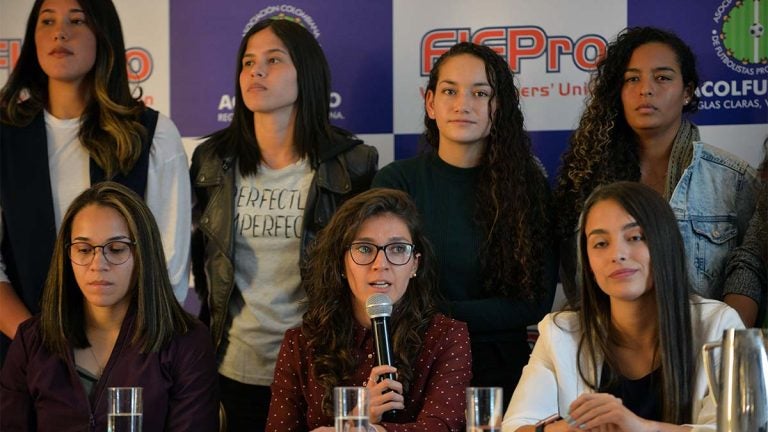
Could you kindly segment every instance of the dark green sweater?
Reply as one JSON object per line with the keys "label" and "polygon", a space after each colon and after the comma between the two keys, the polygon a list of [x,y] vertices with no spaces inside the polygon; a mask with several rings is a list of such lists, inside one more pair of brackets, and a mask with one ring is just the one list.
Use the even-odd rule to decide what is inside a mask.
{"label": "dark green sweater", "polygon": [[538,322],[551,308],[557,278],[557,257],[554,247],[550,249],[551,253],[544,257],[546,274],[540,288],[546,292],[539,301],[522,301],[499,297],[488,297],[482,293],[482,277],[478,254],[482,240],[482,233],[474,220],[474,208],[476,200],[475,185],[480,168],[460,168],[447,164],[433,152],[415,158],[394,162],[381,169],[373,180],[372,187],[388,187],[408,192],[420,210],[425,233],[435,249],[440,277],[440,290],[449,302],[449,315],[468,324],[472,341],[511,341],[525,338],[525,327]]}

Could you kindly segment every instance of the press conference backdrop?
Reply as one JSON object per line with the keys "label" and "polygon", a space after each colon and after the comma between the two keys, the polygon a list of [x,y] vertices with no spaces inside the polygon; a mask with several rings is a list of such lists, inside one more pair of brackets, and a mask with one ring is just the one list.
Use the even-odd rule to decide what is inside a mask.
{"label": "press conference backdrop", "polygon": [[[762,143],[768,136],[768,1],[751,0],[476,0],[302,0],[279,1],[245,0],[115,0],[123,24],[131,79],[135,87],[140,87],[146,104],[170,116],[178,126],[190,155],[199,137],[224,127],[231,120],[237,48],[242,35],[254,22],[276,16],[299,21],[314,34],[326,52],[333,74],[331,109],[332,122],[354,132],[380,150],[381,164],[415,154],[423,124],[423,92],[432,63],[454,43],[467,40],[491,46],[507,59],[518,80],[526,123],[537,153],[553,177],[562,152],[582,110],[588,78],[600,53],[617,32],[626,26],[651,25],[673,30],[691,45],[697,55],[702,81],[697,91],[702,101],[693,120],[700,126],[704,140],[735,153],[756,166],[763,157]],[[5,82],[18,57],[32,0],[0,0],[0,85]]]}

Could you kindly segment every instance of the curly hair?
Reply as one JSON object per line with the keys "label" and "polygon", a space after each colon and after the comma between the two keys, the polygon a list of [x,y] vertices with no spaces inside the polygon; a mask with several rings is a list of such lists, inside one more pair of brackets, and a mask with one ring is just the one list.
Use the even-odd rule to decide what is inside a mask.
{"label": "curly hair", "polygon": [[[617,337],[611,318],[610,297],[600,288],[590,267],[587,249],[586,222],[590,212],[597,203],[608,200],[616,202],[638,223],[642,230],[651,260],[652,276],[658,319],[658,330],[655,360],[660,361],[662,372],[662,417],[664,421],[679,424],[690,422],[692,413],[693,373],[697,356],[693,343],[689,295],[689,281],[686,269],[684,244],[673,211],[667,202],[651,188],[638,182],[622,181],[598,187],[587,199],[579,220],[578,253],[578,267],[577,274],[582,300],[579,314],[582,333],[579,344],[577,360],[578,369],[581,377],[592,389],[598,391],[616,382],[620,365],[614,353]],[[597,361],[603,358],[608,368],[608,379],[598,384],[599,369]]]}
{"label": "curly hair", "polygon": [[[626,68],[635,49],[649,43],[662,43],[674,50],[682,75],[685,88],[695,89],[699,83],[695,57],[690,48],[676,34],[652,27],[634,27],[623,30],[615,40],[608,45],[606,53],[597,65],[597,69],[590,81],[590,92],[577,129],[572,136],[568,148],[563,155],[561,168],[554,193],[559,234],[567,237],[574,231],[581,208],[588,195],[598,186],[620,180],[639,181],[641,176],[639,155],[634,133],[624,117],[621,95]],[[692,91],[690,101],[683,108],[683,113],[691,113],[697,110],[699,98]]]}
{"label": "curly hair", "polygon": [[[95,64],[84,80],[89,98],[79,130],[79,139],[96,163],[105,171],[107,178],[112,178],[118,171],[126,175],[139,159],[142,147],[142,140],[148,132],[140,122],[140,116],[145,107],[141,99],[141,88],[137,97],[132,96],[129,86],[124,42],[119,16],[111,0],[77,0],[85,15],[87,26],[93,33],[97,43]],[[18,61],[5,86],[0,91],[0,122],[17,127],[27,126],[48,104],[48,78],[38,62],[35,38],[35,31],[41,8],[44,0],[36,0],[28,18],[24,40]]]}
{"label": "curly hair", "polygon": [[[489,103],[490,132],[479,164],[480,168],[476,190],[478,204],[475,210],[476,221],[483,231],[484,239],[479,255],[484,278],[483,289],[486,294],[525,299],[532,299],[544,294],[540,288],[545,268],[542,259],[550,242],[545,240],[551,238],[550,221],[550,195],[543,167],[532,153],[530,139],[525,131],[518,90],[515,86],[513,75],[506,61],[489,47],[470,43],[460,43],[455,45],[435,62],[428,81],[427,92],[435,92],[439,78],[441,67],[448,59],[460,55],[471,55],[483,61],[487,79],[493,91]],[[439,149],[439,133],[437,122],[425,113],[424,119],[426,140],[432,148]]]}
{"label": "curly hair", "polygon": [[320,233],[311,251],[302,285],[307,295],[307,310],[303,316],[302,333],[314,355],[312,372],[325,392],[323,407],[327,414],[332,415],[332,401],[333,387],[347,383],[361,361],[355,356],[354,337],[353,295],[347,281],[343,276],[345,256],[355,236],[364,222],[374,216],[389,214],[396,216],[406,224],[415,246],[414,254],[420,253],[420,268],[410,282],[403,296],[394,306],[392,317],[392,340],[395,366],[398,370],[399,378],[406,392],[413,377],[412,368],[421,348],[424,334],[430,322],[437,312],[437,291],[432,249],[421,229],[417,207],[405,192],[390,189],[376,188],[360,194],[344,203],[337,211],[328,224]]}

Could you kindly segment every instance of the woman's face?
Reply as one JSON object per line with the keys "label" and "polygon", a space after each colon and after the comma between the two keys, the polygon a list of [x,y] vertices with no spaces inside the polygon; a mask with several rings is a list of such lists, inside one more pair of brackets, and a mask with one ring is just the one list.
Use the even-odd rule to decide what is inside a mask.
{"label": "woman's face", "polygon": [[[396,243],[412,245],[413,241],[408,227],[401,218],[391,213],[387,213],[370,217],[362,223],[351,245],[356,256],[372,258],[373,262],[363,265],[357,264],[352,256],[353,252],[348,249],[345,254],[345,274],[353,295],[354,311],[355,316],[361,324],[366,325],[370,323],[365,307],[367,298],[373,294],[382,293],[388,295],[394,304],[400,300],[406,291],[410,278],[414,276],[418,268],[419,254],[414,255],[412,250],[406,258],[407,247],[403,245],[392,245],[387,252],[375,248]],[[407,257],[407,263],[400,265],[393,264],[390,260],[402,263]],[[365,262],[360,258],[356,258],[358,262]]]}
{"label": "woman's face", "polygon": [[45,0],[42,5],[38,17],[35,32],[35,40],[38,61],[42,69],[51,81],[72,83],[79,85],[95,64],[97,45],[96,37],[88,25],[88,18],[79,4],[76,0]]}
{"label": "woman's face", "polygon": [[590,268],[599,287],[614,301],[633,301],[653,292],[652,269],[650,255],[643,231],[634,218],[616,201],[608,199],[594,204],[587,215],[585,226],[586,246]]}
{"label": "woman's face", "polygon": [[[88,305],[93,308],[127,309],[130,302],[130,292],[133,280],[134,261],[132,252],[133,248],[129,245],[132,241],[125,219],[112,207],[90,204],[77,213],[72,222],[70,255],[73,272],[77,283]],[[86,262],[92,259],[86,266],[75,262]],[[124,260],[123,264],[113,264]]]}
{"label": "woman's face", "polygon": [[283,42],[277,37],[271,28],[268,27],[250,36],[241,61],[241,69],[239,81],[242,96],[246,107],[254,113],[263,114],[290,114],[293,110],[298,97],[298,91],[297,72],[287,48]]}
{"label": "woman's face", "polygon": [[672,130],[676,132],[681,122],[683,108],[691,99],[691,89],[686,87],[676,54],[668,45],[655,42],[639,46],[633,52],[624,75],[624,82],[621,93],[624,114],[628,124],[638,135],[663,133]]}
{"label": "woman's face", "polygon": [[461,54],[448,58],[440,67],[435,91],[428,90],[425,96],[426,110],[428,117],[436,121],[440,137],[440,146],[447,145],[482,145],[489,134],[491,125],[489,109],[489,101],[493,95],[493,90],[487,79],[484,61],[477,57],[469,54]]}

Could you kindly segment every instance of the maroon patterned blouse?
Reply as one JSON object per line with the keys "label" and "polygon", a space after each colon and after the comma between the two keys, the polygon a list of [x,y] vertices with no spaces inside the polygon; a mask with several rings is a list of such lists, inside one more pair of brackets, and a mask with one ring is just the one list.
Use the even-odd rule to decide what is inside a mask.
{"label": "maroon patterned blouse", "polygon": [[[465,323],[453,320],[438,314],[430,324],[423,339],[423,347],[414,365],[414,378],[409,390],[405,395],[405,409],[396,411],[396,415],[386,414],[380,425],[390,432],[405,431],[463,431],[465,426],[465,389],[470,385],[471,373],[471,355],[468,331]],[[276,366],[272,391],[267,431],[310,431],[321,426],[333,426],[333,418],[326,415],[322,409],[323,390],[316,382],[311,369],[313,355],[298,327],[286,332]],[[352,380],[342,384],[353,386],[365,385],[375,362],[372,332],[356,323],[355,334],[355,344],[361,362]]]}

